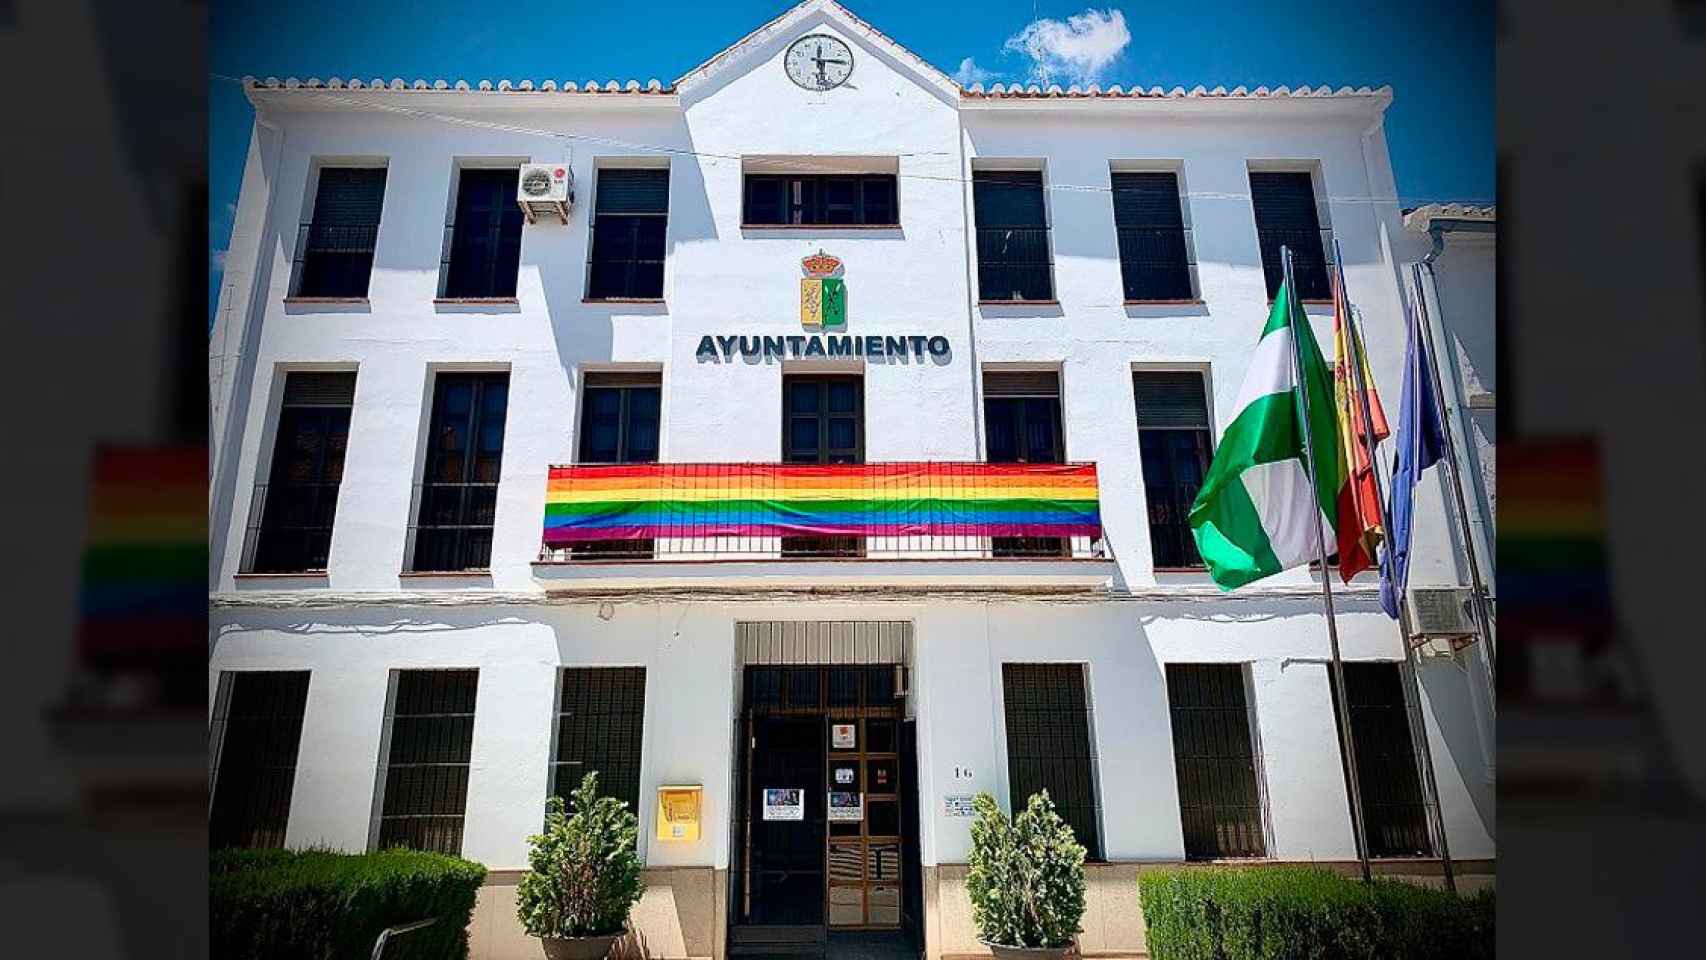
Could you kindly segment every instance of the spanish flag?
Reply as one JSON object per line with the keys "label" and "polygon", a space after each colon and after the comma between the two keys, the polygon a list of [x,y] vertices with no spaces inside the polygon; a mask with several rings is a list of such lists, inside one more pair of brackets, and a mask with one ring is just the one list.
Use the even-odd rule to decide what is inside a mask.
{"label": "spanish flag", "polygon": [[[1333,280],[1335,350],[1334,383],[1343,485],[1339,491],[1337,534],[1338,564],[1342,579],[1348,583],[1357,572],[1376,567],[1377,549],[1384,535],[1373,455],[1374,446],[1389,436],[1389,427],[1377,395],[1360,340],[1350,331],[1350,309],[1343,282],[1343,271],[1335,266]],[[1359,369],[1366,394],[1360,391],[1352,363]],[[1374,428],[1372,438],[1368,434],[1368,423]],[[1362,406],[1366,398],[1367,420]]]}

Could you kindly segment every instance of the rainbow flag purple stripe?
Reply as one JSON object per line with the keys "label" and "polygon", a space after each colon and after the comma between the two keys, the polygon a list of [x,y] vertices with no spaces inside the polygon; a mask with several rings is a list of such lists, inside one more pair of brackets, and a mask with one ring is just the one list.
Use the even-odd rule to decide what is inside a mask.
{"label": "rainbow flag purple stripe", "polygon": [[1101,537],[1096,467],[1088,464],[882,463],[835,465],[750,464],[647,464],[551,467],[548,478],[544,529],[545,546],[591,541],[742,536],[1010,536]]}

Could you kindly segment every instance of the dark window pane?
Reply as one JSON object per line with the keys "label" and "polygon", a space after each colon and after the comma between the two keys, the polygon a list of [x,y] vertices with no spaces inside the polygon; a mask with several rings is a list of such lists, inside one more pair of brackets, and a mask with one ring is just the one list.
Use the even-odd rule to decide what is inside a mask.
{"label": "dark window pane", "polygon": [[[1362,803],[1370,857],[1431,856],[1433,848],[1400,665],[1396,663],[1359,662],[1343,664],[1346,693],[1350,703],[1349,720],[1356,757],[1358,785]],[[1339,703],[1336,687],[1328,680],[1334,704]]]}
{"label": "dark window pane", "polygon": [[287,376],[268,482],[256,489],[260,521],[245,572],[279,573],[326,569],[348,436],[355,372],[291,372]]}
{"label": "dark window pane", "polygon": [[304,225],[295,295],[306,297],[363,297],[367,295],[387,174],[385,168],[324,168],[320,171],[311,223]]}
{"label": "dark window pane", "polygon": [[229,690],[221,712],[216,705],[214,725],[220,747],[212,777],[214,793],[209,822],[210,847],[283,847],[285,840],[309,679],[307,671],[232,672],[223,675]]}
{"label": "dark window pane", "polygon": [[1328,299],[1332,295],[1311,175],[1306,172],[1274,172],[1252,171],[1249,175],[1252,193],[1252,200],[1268,296],[1274,296],[1283,278],[1283,266],[1280,253],[1282,247],[1290,247],[1299,297],[1303,299]]}
{"label": "dark window pane", "polygon": [[857,176],[833,175],[746,175],[744,185],[743,223],[754,225],[806,224],[857,224],[890,225],[898,223],[895,174]]}
{"label": "dark window pane", "polygon": [[[784,463],[860,463],[863,458],[862,436],[863,426],[862,381],[858,376],[784,376]],[[863,551],[863,537],[783,537],[781,543],[783,556],[861,556]]]}
{"label": "dark window pane", "polygon": [[1187,859],[1199,859],[1265,856],[1257,758],[1254,753],[1241,666],[1237,664],[1169,664],[1166,669],[1171,723]]}
{"label": "dark window pane", "polygon": [[639,813],[642,731],[645,691],[645,668],[624,667],[620,668],[573,668],[563,670],[556,733],[556,751],[553,760],[553,794],[567,797],[587,772],[599,772],[600,793],[624,800],[634,812]]}
{"label": "dark window pane", "polygon": [[477,670],[417,670],[397,672],[389,731],[390,743],[384,774],[378,847],[383,848],[398,845],[456,855],[460,853],[475,717],[478,682]]}
{"label": "dark window pane", "polygon": [[1033,793],[1046,789],[1062,817],[1093,860],[1100,860],[1099,811],[1095,788],[1095,759],[1083,668],[1076,664],[1009,664],[1002,664],[1004,713],[1006,726],[1011,811],[1021,811]]}
{"label": "dark window pane", "polygon": [[524,216],[516,200],[518,169],[463,169],[460,174],[452,234],[451,251],[444,296],[454,298],[510,297],[515,296],[519,264],[519,253]]}
{"label": "dark window pane", "polygon": [[617,298],[660,298],[663,293],[663,266],[665,257],[668,191],[668,170],[655,169],[631,170],[612,169],[598,171],[597,201],[589,261],[587,297],[594,299]]}
{"label": "dark window pane", "polygon": [[489,566],[491,536],[501,464],[507,403],[508,373],[444,374],[436,376],[433,408],[415,537],[413,569],[423,571],[478,569]]}
{"label": "dark window pane", "polygon": [[1163,568],[1195,568],[1203,565],[1187,518],[1199,491],[1211,459],[1211,444],[1203,375],[1187,371],[1146,371],[1133,374],[1142,465],[1154,567]]}
{"label": "dark window pane", "polygon": [[1164,172],[1117,172],[1111,175],[1116,230],[1126,299],[1187,299],[1193,296],[1181,204],[1176,174]]}

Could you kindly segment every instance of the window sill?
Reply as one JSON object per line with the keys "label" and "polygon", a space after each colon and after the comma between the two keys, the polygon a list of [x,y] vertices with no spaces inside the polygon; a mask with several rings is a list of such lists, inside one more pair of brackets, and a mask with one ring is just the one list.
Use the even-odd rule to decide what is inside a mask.
{"label": "window sill", "polygon": [[[1314,298],[1300,298],[1299,303],[1306,306],[1332,306],[1334,302],[1331,298],[1324,299]],[[1266,301],[1270,309],[1274,302],[1271,296]]]}
{"label": "window sill", "polygon": [[291,296],[284,298],[283,303],[287,305],[341,304],[356,305],[369,305],[369,297],[327,297],[305,296]]}
{"label": "window sill", "polygon": [[1153,572],[1159,574],[1206,574],[1209,569],[1205,566],[1157,566],[1152,568]]}
{"label": "window sill", "polygon": [[873,224],[786,224],[746,223],[740,225],[741,230],[821,231],[828,230],[855,230],[890,231],[900,229],[901,223]]}
{"label": "window sill", "polygon": [[516,297],[458,297],[456,298],[435,298],[432,302],[436,305],[518,305],[520,300]]}
{"label": "window sill", "polygon": [[1199,298],[1169,298],[1165,299],[1125,299],[1122,304],[1129,306],[1164,305],[1203,305],[1207,302]]}
{"label": "window sill", "polygon": [[583,297],[581,303],[586,304],[665,304],[665,299],[661,297]]}
{"label": "window sill", "polygon": [[328,577],[328,571],[323,569],[294,572],[240,572],[233,575],[236,580],[287,580],[316,579],[323,580]]}
{"label": "window sill", "polygon": [[469,569],[449,571],[420,571],[408,570],[400,571],[399,578],[451,578],[455,577],[476,578],[490,578],[491,572],[489,568],[469,568]]}
{"label": "window sill", "polygon": [[979,306],[1059,306],[1061,302],[1056,299],[1003,299],[989,300],[981,299],[977,301]]}

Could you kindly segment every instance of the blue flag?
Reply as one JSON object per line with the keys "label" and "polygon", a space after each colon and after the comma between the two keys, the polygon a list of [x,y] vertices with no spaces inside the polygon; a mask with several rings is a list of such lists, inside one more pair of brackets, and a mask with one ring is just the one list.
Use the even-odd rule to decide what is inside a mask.
{"label": "blue flag", "polygon": [[1412,317],[1407,344],[1406,361],[1396,433],[1397,450],[1394,461],[1390,510],[1392,526],[1383,556],[1381,584],[1381,603],[1387,614],[1397,620],[1399,614],[1399,602],[1407,585],[1413,518],[1415,485],[1422,472],[1443,458],[1445,442],[1425,345],[1418,340],[1417,318]]}

